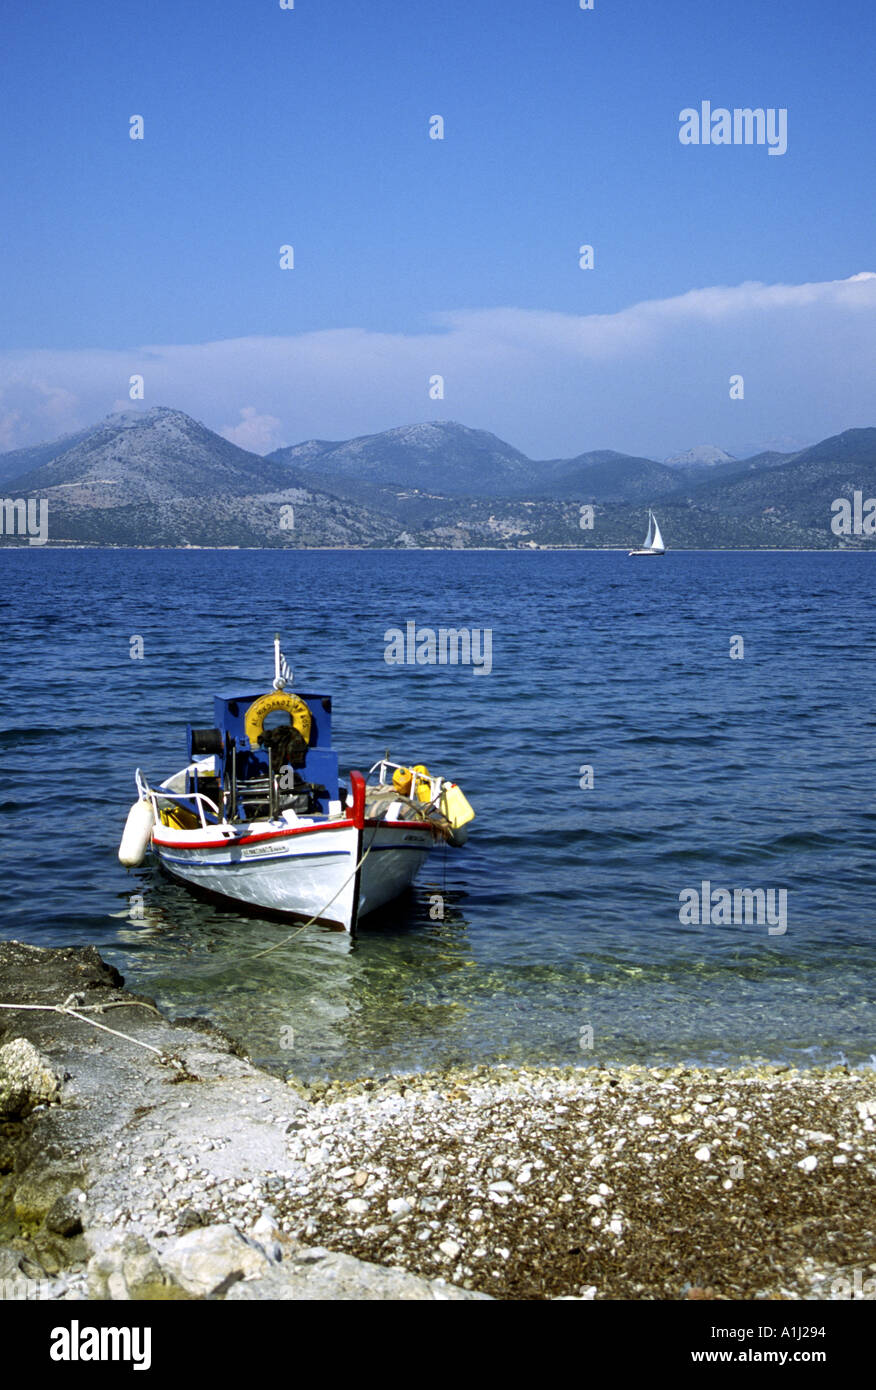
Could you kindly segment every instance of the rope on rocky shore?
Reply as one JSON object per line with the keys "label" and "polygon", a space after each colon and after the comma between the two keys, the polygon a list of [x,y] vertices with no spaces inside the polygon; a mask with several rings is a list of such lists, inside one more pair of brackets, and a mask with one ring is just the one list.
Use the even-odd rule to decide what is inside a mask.
{"label": "rope on rocky shore", "polygon": [[117,1007],[144,1007],[161,1017],[159,1010],[152,1005],[142,1001],[113,1001],[89,1006],[79,1005],[75,1008],[70,1005],[77,1001],[78,996],[74,992],[61,1004],[42,1005],[36,1004],[17,1004],[0,1002],[0,1009],[15,1011],[47,1011],[69,1016],[150,1051],[156,1055],[162,1063],[173,1065],[185,1071],[185,1065],[180,1059],[173,1057],[154,1046],[85,1016],[89,1012],[102,1012],[107,1009]]}

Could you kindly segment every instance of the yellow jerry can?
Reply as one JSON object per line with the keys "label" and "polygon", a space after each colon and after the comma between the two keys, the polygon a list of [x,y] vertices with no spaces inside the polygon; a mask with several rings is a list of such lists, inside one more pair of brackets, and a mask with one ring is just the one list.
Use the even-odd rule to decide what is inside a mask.
{"label": "yellow jerry can", "polygon": [[458,830],[475,818],[475,812],[459,787],[455,784],[446,782],[443,787],[440,802],[440,810],[454,830]]}

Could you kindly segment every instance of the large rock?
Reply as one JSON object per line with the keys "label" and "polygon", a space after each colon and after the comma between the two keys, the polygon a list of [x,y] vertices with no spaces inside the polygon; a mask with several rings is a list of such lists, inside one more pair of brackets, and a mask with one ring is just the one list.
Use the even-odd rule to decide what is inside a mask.
{"label": "large rock", "polygon": [[304,1301],[454,1301],[465,1300],[492,1301],[489,1295],[413,1275],[397,1267],[383,1267],[343,1254],[320,1249],[301,1250],[296,1257],[275,1266],[260,1277],[235,1283],[226,1296],[228,1301],[255,1300]]}
{"label": "large rock", "polygon": [[98,1300],[221,1298],[236,1281],[264,1274],[271,1268],[271,1261],[259,1244],[246,1238],[232,1224],[224,1223],[190,1231],[181,1236],[154,1243],[130,1233],[120,1237],[109,1231],[89,1231],[88,1240],[95,1252],[88,1265],[88,1296]]}
{"label": "large rock", "polygon": [[257,1243],[246,1238],[232,1225],[227,1223],[193,1230],[172,1240],[161,1252],[161,1267],[176,1284],[195,1297],[220,1296],[237,1281],[264,1275],[270,1270],[271,1263],[264,1249]]}
{"label": "large rock", "polygon": [[80,1189],[75,1189],[71,1192],[62,1194],[57,1197],[45,1216],[45,1226],[48,1231],[69,1239],[83,1231],[83,1206],[85,1198]]}
{"label": "large rock", "polygon": [[399,1268],[385,1268],[323,1249],[295,1246],[281,1250],[279,1243],[269,1242],[268,1249],[230,1224],[225,1223],[194,1230],[164,1242],[152,1243],[139,1236],[90,1231],[88,1238],[95,1252],[88,1266],[88,1297],[100,1300],[163,1299],[203,1299],[307,1301],[445,1300],[484,1299],[490,1297],[410,1274]]}
{"label": "large rock", "polygon": [[88,1295],[90,1299],[119,1301],[187,1298],[187,1294],[172,1282],[162,1269],[156,1251],[143,1237],[127,1234],[120,1238],[110,1236],[106,1241],[100,1241],[100,1247],[90,1260],[87,1273]]}
{"label": "large rock", "polygon": [[56,1099],[60,1090],[60,1081],[46,1058],[27,1040],[19,1037],[0,1047],[0,1119],[19,1119],[24,1117],[40,1104],[46,1104]]}
{"label": "large rock", "polygon": [[59,1201],[75,1193],[77,1197],[83,1180],[82,1170],[68,1163],[49,1161],[43,1163],[33,1162],[15,1180],[15,1186],[12,1195],[12,1206],[15,1218],[21,1227],[31,1230],[41,1225]]}

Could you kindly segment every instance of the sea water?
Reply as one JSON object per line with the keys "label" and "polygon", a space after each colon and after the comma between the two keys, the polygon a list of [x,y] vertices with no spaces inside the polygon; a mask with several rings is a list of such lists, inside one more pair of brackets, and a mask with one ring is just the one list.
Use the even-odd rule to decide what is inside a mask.
{"label": "sea water", "polygon": [[[850,553],[670,553],[658,560],[605,552],[337,552],[100,550],[0,549],[0,830],[2,935],[48,946],[90,944],[174,1016],[205,1015],[235,1034],[261,1063],[305,1078],[378,1074],[450,1063],[784,1062],[868,1064],[872,1054],[876,899],[872,605],[876,556]],[[149,865],[127,874],[115,857],[139,766],[156,782],[184,764],[186,723],[210,725],[213,693],[269,688],[274,630],[280,630],[296,688],[332,694],[335,742],[343,770],[366,769],[386,752],[457,780],[478,812],[465,850],[438,849],[412,892],[350,939],[311,927],[303,932],[202,904]],[[388,632],[415,628],[490,633],[490,671],[466,661],[387,661]],[[785,928],[716,913],[714,894],[785,892]],[[700,910],[682,919],[692,891]]]}

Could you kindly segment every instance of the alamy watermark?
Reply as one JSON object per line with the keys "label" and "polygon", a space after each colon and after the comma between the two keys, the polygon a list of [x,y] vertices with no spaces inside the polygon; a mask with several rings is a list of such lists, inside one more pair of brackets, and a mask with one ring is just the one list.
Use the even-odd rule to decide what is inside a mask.
{"label": "alamy watermark", "polygon": [[784,155],[788,147],[787,127],[789,114],[786,108],[712,108],[711,101],[703,100],[699,108],[685,108],[679,114],[678,140],[684,145],[766,145],[770,156]]}
{"label": "alamy watermark", "polygon": [[151,1349],[152,1334],[151,1327],[104,1327],[81,1326],[79,1320],[73,1319],[68,1326],[58,1326],[52,1329],[49,1356],[54,1361],[97,1361],[132,1362],[132,1370],[149,1370],[152,1364]]}
{"label": "alamy watermark", "polygon": [[703,880],[699,888],[686,888],[679,892],[679,922],[684,925],[767,925],[769,935],[783,935],[787,929],[787,889],[764,888],[712,888],[711,881]]}
{"label": "alamy watermark", "polygon": [[0,1302],[9,1301],[51,1301],[55,1295],[51,1279],[47,1279],[32,1280],[22,1273],[17,1277],[0,1279]]}
{"label": "alamy watermark", "polygon": [[844,1275],[840,1275],[833,1278],[830,1283],[830,1291],[834,1298],[854,1300],[859,1299],[876,1299],[876,1277],[864,1278],[864,1272],[859,1266],[853,1269],[851,1279]]}
{"label": "alamy watermark", "polygon": [[44,545],[48,539],[48,499],[3,498],[0,502],[0,535],[27,538],[30,545]]}
{"label": "alamy watermark", "polygon": [[387,665],[471,665],[475,674],[489,674],[492,669],[492,629],[466,628],[418,628],[415,621],[408,620],[403,631],[400,627],[387,629],[384,634],[384,659]]}
{"label": "alamy watermark", "polygon": [[862,491],[855,490],[851,500],[847,498],[836,498],[831,504],[831,531],[838,536],[856,535],[876,536],[876,498],[868,498],[865,503]]}

